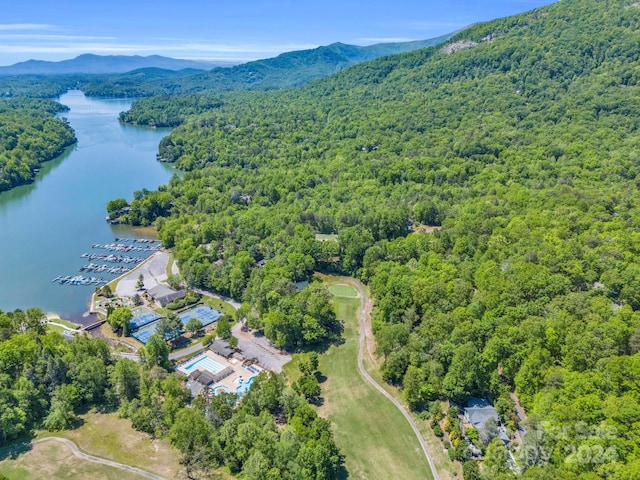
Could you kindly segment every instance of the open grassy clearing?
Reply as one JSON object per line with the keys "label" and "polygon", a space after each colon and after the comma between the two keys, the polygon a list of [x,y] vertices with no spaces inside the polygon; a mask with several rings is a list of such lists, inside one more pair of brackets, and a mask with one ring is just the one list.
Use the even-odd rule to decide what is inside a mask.
{"label": "open grassy clearing", "polygon": [[81,416],[85,423],[77,429],[57,432],[42,432],[37,436],[44,437],[52,435],[67,438],[75,442],[81,451],[100,457],[128,465],[134,466],[170,479],[181,478],[182,467],[179,463],[177,451],[172,448],[166,440],[159,439],[151,440],[149,436],[133,429],[129,420],[120,418],[116,413],[108,414],[102,414],[92,412]]}
{"label": "open grassy clearing", "polygon": [[315,234],[315,239],[319,241],[338,241],[338,235],[336,234],[322,234],[319,233]]}
{"label": "open grassy clearing", "polygon": [[343,284],[333,284],[328,287],[331,294],[335,297],[339,297],[358,298],[358,291],[353,287],[349,285]]}
{"label": "open grassy clearing", "polygon": [[216,298],[203,295],[201,299],[201,303],[203,303],[212,307],[215,309],[219,310],[224,314],[229,316],[233,318],[235,313],[235,308],[230,304],[222,300]]}
{"label": "open grassy clearing", "polygon": [[59,324],[67,326],[70,329],[75,329],[73,330],[80,328],[82,325],[65,320],[60,318],[56,316],[47,316],[48,320],[52,321]]}
{"label": "open grassy clearing", "polygon": [[58,325],[48,324],[46,326],[47,332],[51,333],[54,332],[61,334],[64,332],[65,328]]}
{"label": "open grassy clearing", "polygon": [[169,253],[169,259],[167,263],[166,269],[166,273],[167,277],[171,276],[173,273],[173,265],[175,260],[173,256],[173,254]]}
{"label": "open grassy clearing", "polygon": [[[358,339],[358,320],[360,299],[339,296],[334,299],[337,316],[344,324],[344,344],[330,347],[320,358],[320,370],[328,379],[321,384],[324,403],[320,408],[320,414],[332,422],[337,444],[345,456],[345,465],[349,479],[363,479],[372,480],[383,479],[416,478],[427,479],[431,477],[428,465],[409,425],[397,409],[360,376],[357,365]],[[321,276],[327,285],[344,285],[344,279]],[[296,358],[288,366],[287,372],[295,370]]]}
{"label": "open grassy clearing", "polygon": [[87,479],[98,480],[141,480],[145,478],[132,472],[125,471],[113,467],[102,465],[75,457],[67,446],[59,443],[48,442],[35,445],[30,449],[20,453],[13,458],[8,458],[0,461],[0,472],[11,480],[49,479],[54,480],[83,480]]}

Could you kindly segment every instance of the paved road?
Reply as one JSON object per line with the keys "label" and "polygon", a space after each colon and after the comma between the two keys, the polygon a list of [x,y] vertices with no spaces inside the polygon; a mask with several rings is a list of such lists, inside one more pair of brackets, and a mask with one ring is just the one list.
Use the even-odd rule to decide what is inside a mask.
{"label": "paved road", "polygon": [[425,442],[413,419],[401,404],[379,384],[371,376],[364,367],[363,360],[365,345],[365,330],[367,318],[366,310],[368,299],[365,291],[361,283],[355,279],[351,279],[359,290],[362,302],[360,317],[360,331],[359,340],[358,367],[362,376],[373,386],[399,409],[409,423],[417,438],[421,446],[430,468],[434,480],[439,479],[435,465],[429,453]]}
{"label": "paved road", "polygon": [[164,478],[145,471],[138,468],[94,456],[81,452],[78,448],[75,443],[67,439],[59,437],[45,437],[34,441],[31,443],[36,444],[51,441],[62,443],[69,447],[74,455],[79,458],[96,463],[109,466],[123,470],[125,470],[153,480],[165,480]]}
{"label": "paved road", "polygon": [[200,342],[186,348],[169,353],[169,360],[174,360],[189,355],[193,354],[200,350],[204,348]]}
{"label": "paved road", "polygon": [[241,305],[236,301],[231,298],[212,292],[208,291],[202,289],[194,288],[194,291],[203,295],[218,299],[230,304],[234,309],[238,310]]}

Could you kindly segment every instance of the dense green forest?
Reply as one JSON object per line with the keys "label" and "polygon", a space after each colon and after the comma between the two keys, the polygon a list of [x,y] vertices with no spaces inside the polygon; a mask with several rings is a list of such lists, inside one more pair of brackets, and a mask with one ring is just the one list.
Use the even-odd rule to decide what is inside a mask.
{"label": "dense green forest", "polygon": [[54,118],[56,113],[65,111],[69,109],[51,100],[21,99],[0,100],[0,192],[33,180],[36,170],[42,162],[52,159],[61,154],[66,147],[74,143],[76,139],[73,131],[65,119]]}
{"label": "dense green forest", "polygon": [[223,104],[217,95],[210,94],[202,94],[198,95],[183,95],[152,97],[144,103],[145,109],[139,109],[136,102],[129,111],[121,112],[119,118],[121,122],[139,125],[144,125],[154,127],[175,127],[180,125],[190,116],[207,112],[219,107]]}
{"label": "dense green forest", "polygon": [[[531,418],[519,465],[522,478],[633,479],[640,467],[640,271],[636,259],[640,249],[639,141],[640,83],[640,8],[631,1],[564,0],[548,7],[471,27],[452,38],[446,50],[431,48],[363,63],[294,91],[221,95],[222,106],[190,119],[161,143],[160,156],[191,172],[154,192],[137,192],[126,220],[134,224],[155,224],[165,245],[172,248],[188,283],[234,296],[256,306],[261,315],[252,321],[282,346],[295,349],[305,346],[307,326],[298,315],[286,315],[291,304],[308,302],[292,285],[319,269],[357,275],[370,285],[376,300],[374,326],[385,380],[400,387],[411,406],[420,411],[440,397],[463,402],[474,394],[491,397],[512,432],[518,420],[508,393],[516,392]],[[491,446],[482,474],[492,479],[515,477],[502,452]],[[152,118],[163,103],[156,99],[136,106]],[[302,333],[295,339],[278,336],[289,324]],[[337,234],[337,241],[317,241],[315,233]],[[454,453],[463,460],[469,452]]]}
{"label": "dense green forest", "polygon": [[139,430],[155,436],[166,436],[181,453],[181,460],[190,476],[223,466],[247,479],[325,480],[335,478],[342,459],[334,443],[328,420],[320,419],[304,397],[285,385],[283,376],[264,373],[257,377],[249,392],[241,400],[234,394],[220,394],[207,401],[202,396],[188,407],[189,393],[183,386],[183,379],[171,369],[168,359],[168,346],[157,333],[142,351],[142,363],[112,357],[107,343],[102,339],[79,335],[69,342],[57,333],[46,333],[43,312],[36,308],[25,311],[0,312],[0,447],[27,437],[37,428],[60,430],[73,427],[80,421],[78,414],[92,408],[102,411],[119,410]]}
{"label": "dense green forest", "polygon": [[77,88],[77,82],[74,78],[66,76],[26,75],[20,75],[16,76],[0,76],[0,97],[5,98],[25,97],[28,98],[53,98],[58,97],[71,88]]}

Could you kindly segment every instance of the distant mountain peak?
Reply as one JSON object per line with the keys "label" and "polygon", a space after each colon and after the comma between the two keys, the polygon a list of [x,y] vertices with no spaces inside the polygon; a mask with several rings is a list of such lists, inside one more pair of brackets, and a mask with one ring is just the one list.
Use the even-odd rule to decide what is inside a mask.
{"label": "distant mountain peak", "polygon": [[170,58],[158,55],[143,56],[137,55],[98,55],[90,53],[84,53],[72,59],[55,62],[38,60],[31,60],[20,62],[10,66],[0,67],[0,75],[45,74],[49,75],[72,74],[110,74],[123,73],[142,68],[161,68],[167,70],[177,70],[188,69],[209,70],[218,65],[208,62]]}

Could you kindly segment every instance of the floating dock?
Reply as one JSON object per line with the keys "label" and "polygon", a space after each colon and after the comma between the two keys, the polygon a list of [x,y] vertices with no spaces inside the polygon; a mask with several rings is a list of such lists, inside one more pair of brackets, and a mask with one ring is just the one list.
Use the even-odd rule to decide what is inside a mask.
{"label": "floating dock", "polygon": [[[113,244],[93,244],[92,249],[102,249],[117,253],[84,253],[79,256],[91,261],[96,260],[102,262],[131,264],[131,267],[123,265],[117,266],[108,265],[104,263],[98,264],[91,262],[79,268],[79,272],[104,273],[116,275],[121,275],[129,272],[134,267],[144,261],[147,258],[137,256],[123,255],[120,253],[135,252],[141,252],[150,253],[158,251],[162,248],[160,241],[155,239],[115,238]],[[52,280],[52,283],[59,283],[60,285],[99,286],[107,283],[108,281],[101,277],[86,277],[82,275],[77,275],[73,276],[67,275],[63,276],[59,275]]]}
{"label": "floating dock", "polygon": [[62,285],[80,285],[78,286],[100,285],[108,282],[103,278],[91,277],[85,277],[80,275],[72,276],[66,275],[68,276],[59,276],[52,280],[52,282],[57,282]]}
{"label": "floating dock", "polygon": [[110,266],[106,264],[99,265],[97,264],[90,263],[81,267],[80,267],[79,271],[84,272],[82,271],[97,273],[101,273],[116,274],[120,275],[129,272],[131,269],[125,266]]}
{"label": "floating dock", "polygon": [[159,243],[159,240],[151,239],[147,239],[127,238],[116,238],[115,237],[114,242],[119,242],[140,243],[147,243],[151,244],[155,243]]}
{"label": "floating dock", "polygon": [[123,255],[105,254],[107,253],[100,254],[92,253],[94,254],[84,253],[79,256],[89,260],[98,260],[110,263],[124,263],[128,264],[132,263],[136,264],[140,263],[145,259],[142,257],[135,257]]}
{"label": "floating dock", "polygon": [[114,243],[110,244],[96,244],[92,245],[92,249],[104,249],[110,251],[116,251],[125,253],[128,252],[154,252],[160,250],[161,245],[147,245],[143,246],[129,245],[121,243]]}

